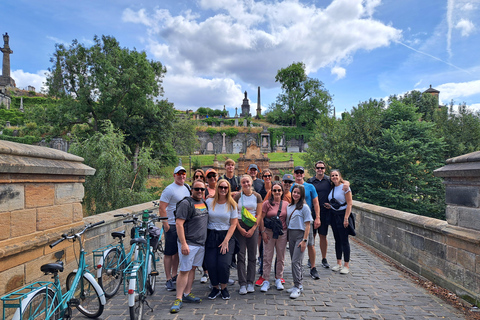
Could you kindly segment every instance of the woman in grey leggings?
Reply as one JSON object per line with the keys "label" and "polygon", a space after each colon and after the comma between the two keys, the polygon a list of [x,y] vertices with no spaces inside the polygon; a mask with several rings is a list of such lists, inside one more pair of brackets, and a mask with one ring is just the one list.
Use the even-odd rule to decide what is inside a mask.
{"label": "woman in grey leggings", "polygon": [[288,290],[292,299],[298,298],[303,290],[302,282],[303,278],[303,268],[302,263],[307,245],[310,228],[310,224],[313,220],[309,206],[305,202],[305,188],[301,185],[296,185],[291,189],[292,199],[290,204],[287,208],[287,220],[289,245],[289,249],[291,258],[292,272],[294,283],[294,287]]}

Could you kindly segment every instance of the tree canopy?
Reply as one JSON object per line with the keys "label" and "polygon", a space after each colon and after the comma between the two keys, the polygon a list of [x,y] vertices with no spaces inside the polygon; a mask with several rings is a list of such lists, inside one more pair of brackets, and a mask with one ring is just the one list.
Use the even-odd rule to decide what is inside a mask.
{"label": "tree canopy", "polygon": [[332,108],[331,103],[332,99],[329,93],[324,87],[322,81],[308,77],[305,71],[305,65],[301,62],[291,64],[289,67],[278,70],[275,80],[281,84],[282,93],[277,96],[276,102],[270,105],[266,118],[270,122],[282,125],[290,125],[300,127],[306,127],[312,130],[315,126],[315,120],[330,113]]}

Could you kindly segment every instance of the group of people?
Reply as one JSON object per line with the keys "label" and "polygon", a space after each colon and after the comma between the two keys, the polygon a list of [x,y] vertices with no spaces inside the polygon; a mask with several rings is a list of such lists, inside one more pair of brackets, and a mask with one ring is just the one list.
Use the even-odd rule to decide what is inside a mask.
{"label": "group of people", "polygon": [[[292,299],[299,297],[303,290],[303,261],[306,250],[309,257],[310,276],[315,279],[320,279],[315,262],[315,235],[319,233],[323,267],[330,268],[326,258],[328,225],[331,225],[334,234],[337,265],[330,269],[345,274],[349,273],[350,250],[347,228],[352,206],[352,195],[348,181],[343,180],[338,170],[332,170],[330,176],[325,175],[326,164],[322,161],[315,163],[316,175],[304,182],[305,169],[299,166],[294,168],[294,175],[285,174],[281,182],[273,181],[272,172],[267,169],[262,172],[262,180],[258,176],[258,166],[250,164],[246,175],[235,176],[235,162],[229,158],[225,163],[225,175],[219,176],[213,168],[204,172],[200,169],[195,171],[192,186],[185,184],[186,170],[181,166],[174,169],[174,181],[161,194],[159,211],[160,215],[168,217],[163,223],[165,234],[165,246],[164,261],[167,291],[176,291],[176,298],[170,309],[170,313],[178,313],[183,303],[197,303],[202,301],[191,292],[196,268],[203,267],[204,275],[201,280],[209,279],[211,290],[208,298],[213,300],[220,296],[226,300],[231,298],[227,286],[230,281],[230,268],[236,260],[239,288],[238,293],[242,295],[254,292],[256,284],[265,293],[274,284],[277,290],[284,290],[285,281],[283,277],[287,247],[291,258],[293,285],[288,291]],[[261,260],[260,277],[256,282],[257,251]],[[269,278],[273,264],[275,281]]]}

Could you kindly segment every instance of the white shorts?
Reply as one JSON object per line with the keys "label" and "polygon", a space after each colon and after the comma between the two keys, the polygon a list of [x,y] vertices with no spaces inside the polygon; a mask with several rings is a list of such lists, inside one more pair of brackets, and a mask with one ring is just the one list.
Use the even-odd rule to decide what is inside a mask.
{"label": "white shorts", "polygon": [[179,270],[184,272],[189,271],[194,267],[198,267],[202,266],[203,260],[204,260],[205,248],[204,246],[191,245],[189,244],[190,253],[187,255],[183,255],[181,251],[181,245],[178,241],[179,264]]}

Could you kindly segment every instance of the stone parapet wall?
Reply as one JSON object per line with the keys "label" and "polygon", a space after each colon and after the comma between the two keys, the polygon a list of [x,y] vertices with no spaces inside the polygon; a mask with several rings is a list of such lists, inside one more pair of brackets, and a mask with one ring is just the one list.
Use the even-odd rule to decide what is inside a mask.
{"label": "stone parapet wall", "polygon": [[478,231],[451,225],[445,221],[378,206],[354,201],[353,210],[357,218],[356,226],[358,239],[382,252],[407,268],[441,286],[454,292],[459,296],[477,305],[480,303],[480,232]]}

